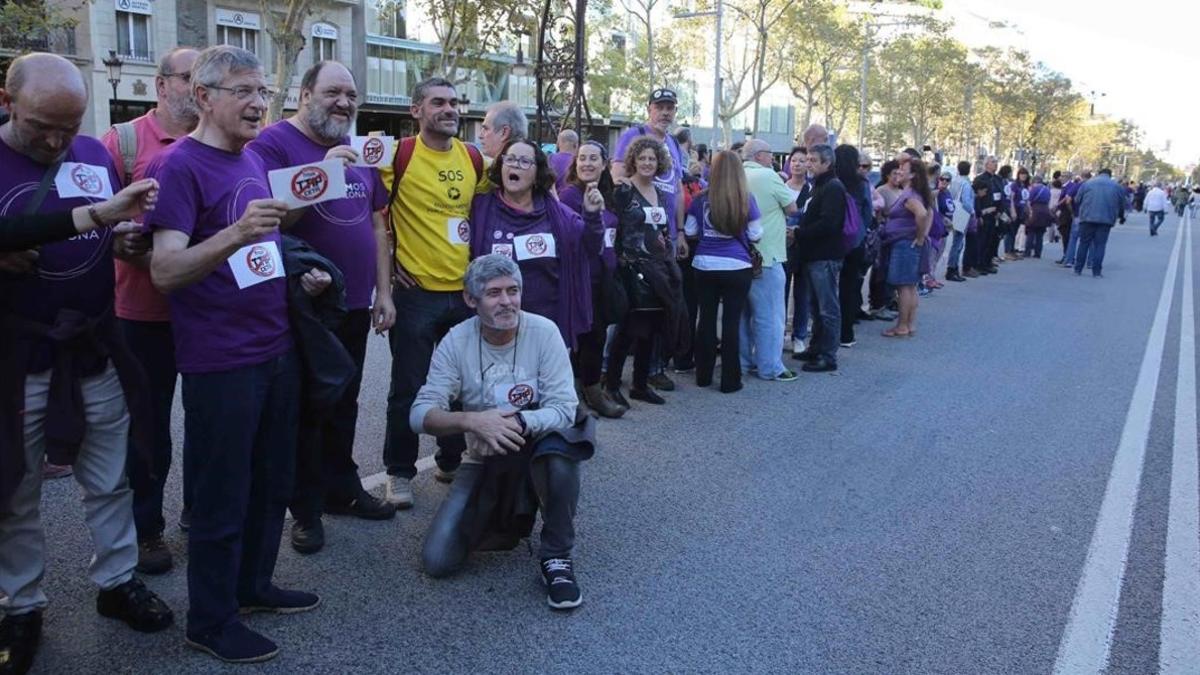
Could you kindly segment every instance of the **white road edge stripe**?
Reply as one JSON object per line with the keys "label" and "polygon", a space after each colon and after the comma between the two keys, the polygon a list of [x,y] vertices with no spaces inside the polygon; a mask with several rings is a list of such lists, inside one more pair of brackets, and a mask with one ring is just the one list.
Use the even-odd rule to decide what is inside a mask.
{"label": "white road edge stripe", "polygon": [[1125,570],[1134,514],[1165,344],[1167,326],[1174,295],[1176,277],[1184,227],[1182,223],[1177,233],[1145,351],[1083,569],[1060,645],[1054,669],[1055,674],[1102,673],[1107,666]]}
{"label": "white road edge stripe", "polygon": [[1189,216],[1184,251],[1180,344],[1174,419],[1174,436],[1160,632],[1159,672],[1164,675],[1179,673],[1195,673],[1200,666],[1200,483],[1200,467],[1198,463],[1195,319],[1193,285],[1192,224]]}

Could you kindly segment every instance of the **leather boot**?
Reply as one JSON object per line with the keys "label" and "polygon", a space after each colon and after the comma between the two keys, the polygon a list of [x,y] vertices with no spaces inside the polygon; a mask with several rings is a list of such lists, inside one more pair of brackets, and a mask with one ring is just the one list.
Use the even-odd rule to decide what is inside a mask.
{"label": "leather boot", "polygon": [[604,417],[614,419],[622,417],[626,409],[613,401],[605,394],[600,384],[599,383],[584,387],[584,394],[583,398],[587,405],[594,411]]}

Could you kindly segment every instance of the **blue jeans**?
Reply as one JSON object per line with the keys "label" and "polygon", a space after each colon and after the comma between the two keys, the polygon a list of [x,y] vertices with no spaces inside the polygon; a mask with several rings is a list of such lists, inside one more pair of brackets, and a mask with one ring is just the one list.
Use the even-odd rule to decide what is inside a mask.
{"label": "blue jeans", "polygon": [[1080,234],[1078,249],[1076,253],[1075,273],[1080,275],[1086,261],[1091,260],[1091,266],[1094,276],[1100,276],[1108,238],[1113,225],[1096,223],[1079,223]]}
{"label": "blue jeans", "polygon": [[184,375],[182,381],[185,416],[185,471],[193,473],[191,525],[187,542],[188,635],[201,635],[222,629],[238,621],[238,606],[259,601],[270,589],[283,527],[285,510],[292,496],[300,398],[299,358],[293,351],[255,365],[219,372]]}
{"label": "blue jeans", "polygon": [[1164,223],[1166,212],[1164,211],[1149,211],[1149,222],[1151,234],[1156,234],[1158,229]]}
{"label": "blue jeans", "polygon": [[[415,288],[406,289],[397,285],[392,295],[398,319],[388,334],[392,356],[391,381],[388,397],[383,458],[389,474],[412,479],[416,474],[415,466],[419,449],[419,438],[409,425],[409,412],[418,391],[424,385],[436,343],[454,326],[472,316],[459,291],[438,292]],[[466,443],[461,435],[439,437],[435,460],[440,468],[450,472],[458,467]]]}
{"label": "blue jeans", "polygon": [[947,264],[949,268],[956,270],[960,268],[961,259],[964,249],[966,236],[964,232],[954,231],[948,262]]}
{"label": "blue jeans", "polygon": [[153,441],[149,465],[131,446],[127,458],[127,469],[133,494],[133,513],[139,541],[146,541],[160,537],[164,532],[163,501],[164,488],[172,461],[171,414],[177,379],[174,345],[170,322],[150,322],[121,319],[120,324],[125,341],[142,366],[146,374],[153,415]]}
{"label": "blue jeans", "polygon": [[786,304],[790,293],[793,306],[792,331],[793,339],[807,340],[809,336],[809,322],[810,314],[808,285],[806,275],[803,271],[802,264],[794,255],[795,247],[789,249],[785,272],[784,308],[786,313]]}
{"label": "blue jeans", "polygon": [[[1072,224],[1069,242],[1064,262],[1067,266],[1073,266],[1079,249],[1079,241],[1081,230],[1081,224],[1078,220],[1074,220]],[[1085,251],[1084,258],[1084,262],[1086,262],[1087,257]]]}
{"label": "blue jeans", "polygon": [[815,317],[809,351],[835,363],[841,332],[841,312],[839,298],[839,279],[843,260],[824,260],[807,262],[803,265],[809,281],[811,303]]}
{"label": "blue jeans", "polygon": [[752,282],[741,324],[740,335],[740,360],[743,371],[747,371],[752,365],[757,368],[758,376],[763,379],[773,379],[785,370],[782,360],[783,334],[786,317],[783,301],[785,276],[782,260],[769,267],[764,267],[762,276]]}

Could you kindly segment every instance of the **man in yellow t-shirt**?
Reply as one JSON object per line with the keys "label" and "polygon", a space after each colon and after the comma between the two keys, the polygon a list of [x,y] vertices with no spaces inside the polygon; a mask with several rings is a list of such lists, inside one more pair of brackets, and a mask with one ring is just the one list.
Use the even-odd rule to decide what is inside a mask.
{"label": "man in yellow t-shirt", "polygon": [[[461,297],[469,253],[470,227],[467,220],[474,195],[489,188],[479,153],[456,138],[459,128],[459,98],[451,81],[432,77],[418,84],[412,95],[412,113],[420,128],[415,139],[401,141],[396,158],[402,172],[397,183],[391,166],[381,171],[383,182],[391,191],[389,211],[396,242],[395,256],[396,268],[393,296],[398,320],[388,333],[393,359],[387,413],[387,427],[383,455],[388,474],[386,498],[400,509],[414,504],[410,482],[415,475],[419,439],[409,426],[409,410],[426,377],[435,345],[451,327],[473,315]],[[460,462],[465,445],[461,436],[439,438],[436,479],[449,483]]]}

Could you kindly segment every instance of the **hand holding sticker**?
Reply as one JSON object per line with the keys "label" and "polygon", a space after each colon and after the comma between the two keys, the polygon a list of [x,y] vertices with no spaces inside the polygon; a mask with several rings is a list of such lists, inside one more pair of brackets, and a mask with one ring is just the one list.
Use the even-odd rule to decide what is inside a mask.
{"label": "hand holding sticker", "polygon": [[351,139],[351,148],[358,153],[358,160],[353,163],[354,166],[377,168],[381,166],[391,165],[395,147],[394,138],[389,136],[356,136]]}

